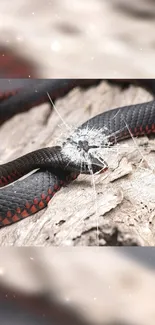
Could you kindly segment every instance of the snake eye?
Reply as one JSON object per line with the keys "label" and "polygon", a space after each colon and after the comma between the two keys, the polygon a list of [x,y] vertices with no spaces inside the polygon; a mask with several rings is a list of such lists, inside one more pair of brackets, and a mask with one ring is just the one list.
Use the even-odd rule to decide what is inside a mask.
{"label": "snake eye", "polygon": [[78,143],[77,147],[84,150],[86,152],[88,152],[89,148],[88,141],[84,140],[84,141],[79,140]]}

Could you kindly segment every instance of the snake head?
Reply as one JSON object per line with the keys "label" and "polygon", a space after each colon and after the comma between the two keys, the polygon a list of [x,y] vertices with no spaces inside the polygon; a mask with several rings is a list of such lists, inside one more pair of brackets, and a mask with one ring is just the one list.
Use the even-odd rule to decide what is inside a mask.
{"label": "snake head", "polygon": [[69,137],[63,145],[62,149],[63,153],[68,161],[67,166],[67,168],[71,168],[75,169],[80,173],[85,174],[100,173],[98,172],[103,171],[107,170],[108,166],[106,162],[104,160],[99,153],[100,149],[98,143],[93,142],[91,138],[86,136],[86,135],[83,136],[73,133],[73,135]]}

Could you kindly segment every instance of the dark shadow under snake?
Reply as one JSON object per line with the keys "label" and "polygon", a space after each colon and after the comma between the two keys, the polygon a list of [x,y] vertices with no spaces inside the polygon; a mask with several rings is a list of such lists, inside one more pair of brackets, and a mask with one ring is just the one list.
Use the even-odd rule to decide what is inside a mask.
{"label": "dark shadow under snake", "polygon": [[[37,150],[0,166],[0,202],[0,227],[9,225],[27,217],[46,207],[48,203],[58,190],[78,177],[80,173],[88,174],[91,172],[107,169],[107,165],[99,156],[99,151],[100,147],[112,145],[119,141],[126,139],[132,136],[140,136],[155,133],[155,100],[145,103],[127,106],[111,110],[98,115],[90,119],[73,131],[69,138],[64,141],[62,147],[57,146],[49,148],[45,148]],[[38,103],[48,101],[47,93],[48,91],[53,100],[60,96],[62,96],[75,86],[81,86],[95,84],[100,80],[72,79],[66,80],[45,80],[43,85],[39,80],[35,85],[11,92],[6,91],[6,96],[1,96],[0,109],[0,120],[3,121],[7,118],[22,110],[26,110]],[[17,180],[28,173],[37,169],[38,170],[23,180],[14,183],[6,187],[5,186]],[[87,130],[93,130],[93,133],[85,132]],[[98,140],[98,134],[100,139]]]}

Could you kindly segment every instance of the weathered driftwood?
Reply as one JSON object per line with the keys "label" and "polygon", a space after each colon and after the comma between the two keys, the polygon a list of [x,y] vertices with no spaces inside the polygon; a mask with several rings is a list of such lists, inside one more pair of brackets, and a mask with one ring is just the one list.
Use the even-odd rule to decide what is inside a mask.
{"label": "weathered driftwood", "polygon": [[[92,176],[81,176],[71,184],[56,194],[49,204],[48,208],[33,216],[11,226],[0,230],[0,245],[41,245],[45,246],[58,245],[139,245],[154,245],[154,211],[155,207],[154,146],[154,141],[144,137],[139,139],[130,139],[112,148],[109,153],[104,151],[104,156],[109,163],[110,169],[104,174],[95,176],[95,191],[92,185]],[[0,129],[0,151],[1,163],[10,160],[28,152],[44,146],[59,144],[67,135],[65,128],[56,112],[47,104],[35,108],[26,113],[18,115],[5,123]],[[151,99],[151,95],[141,88],[131,86],[127,89],[122,91],[118,86],[112,86],[103,81],[99,86],[83,91],[75,89],[64,98],[56,102],[56,106],[66,123],[72,126],[77,126],[92,116],[105,110],[124,105],[146,101]]]}

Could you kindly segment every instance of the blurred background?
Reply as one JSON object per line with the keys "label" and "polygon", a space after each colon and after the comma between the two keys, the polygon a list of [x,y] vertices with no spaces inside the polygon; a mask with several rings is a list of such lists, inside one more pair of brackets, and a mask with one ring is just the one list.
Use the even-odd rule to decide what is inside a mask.
{"label": "blurred background", "polygon": [[23,1],[15,0],[12,2],[8,0],[1,0],[0,21],[0,73],[1,77],[22,77],[28,78],[39,77],[46,78],[53,77],[57,77],[118,78],[122,77],[139,78],[154,77],[155,70],[154,66],[155,44],[154,26],[155,14],[155,0],[132,0],[128,1],[124,0],[56,0],[21,0]]}
{"label": "blurred background", "polygon": [[6,325],[36,325],[47,325],[51,324],[56,325],[71,325],[69,324],[82,325],[100,324],[105,325],[153,325],[155,321],[154,303],[155,295],[155,255],[154,250],[142,248],[108,248],[104,249],[100,248],[83,248],[78,249],[30,248],[6,248],[0,251],[0,323]]}

